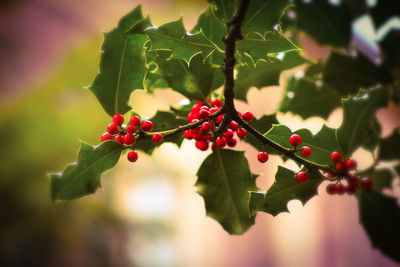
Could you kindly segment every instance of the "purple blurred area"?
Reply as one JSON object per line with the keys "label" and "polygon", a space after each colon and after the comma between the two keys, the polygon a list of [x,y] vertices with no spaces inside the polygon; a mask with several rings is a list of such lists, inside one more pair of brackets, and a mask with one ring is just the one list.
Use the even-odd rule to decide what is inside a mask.
{"label": "purple blurred area", "polygon": [[0,56],[1,60],[0,69],[0,93],[3,100],[15,97],[28,89],[31,83],[39,82],[51,69],[59,63],[71,47],[87,38],[106,25],[101,19],[109,12],[109,17],[113,12],[113,5],[104,1],[87,0],[83,1],[18,0],[20,1],[8,1],[0,6]]}
{"label": "purple blurred area", "polygon": [[[193,144],[184,144],[182,150],[167,145],[160,148],[151,159],[141,153],[141,162],[134,166],[122,159],[117,168],[103,177],[104,189],[91,196],[74,201],[55,204],[51,202],[47,172],[63,169],[66,163],[75,160],[79,139],[88,140],[93,144],[98,141],[99,134],[109,120],[91,93],[81,89],[90,83],[97,71],[102,33],[113,28],[120,17],[138,4],[140,0],[73,0],[69,1],[49,0],[9,0],[0,2],[0,141],[2,152],[0,156],[0,266],[57,266],[61,267],[112,266],[164,266],[295,267],[347,267],[400,266],[373,248],[358,221],[357,201],[351,196],[327,196],[323,184],[319,189],[319,195],[310,200],[304,208],[298,200],[289,203],[290,213],[283,213],[275,217],[259,213],[254,226],[242,236],[229,236],[217,222],[206,216],[203,201],[194,188],[196,169],[206,155],[193,150]],[[195,24],[198,15],[207,5],[206,0],[187,1],[183,0],[142,0],[144,13],[149,13],[155,23],[163,23],[183,16],[188,29]],[[273,156],[268,165],[262,166],[253,161],[257,152],[251,147],[243,145],[238,149],[245,149],[252,172],[261,174],[256,184],[264,190],[273,183],[277,164],[282,164],[281,159]],[[384,124],[385,135],[399,122],[398,108],[391,106],[391,110],[378,113]],[[276,98],[283,92],[278,88],[272,88],[281,91],[251,91],[255,99],[269,94]],[[152,106],[162,103],[164,96],[155,94],[145,105]],[[267,105],[263,104],[254,108],[255,114],[263,114]],[[303,122],[294,120],[295,127],[301,127]]]}

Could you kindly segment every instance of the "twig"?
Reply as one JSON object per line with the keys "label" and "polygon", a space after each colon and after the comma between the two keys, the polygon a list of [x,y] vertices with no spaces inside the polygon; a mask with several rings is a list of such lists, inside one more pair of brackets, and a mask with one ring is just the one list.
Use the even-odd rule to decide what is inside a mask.
{"label": "twig", "polygon": [[234,104],[234,68],[236,61],[235,55],[236,41],[243,39],[241,28],[250,0],[241,0],[239,3],[234,15],[231,21],[227,22],[228,28],[228,34],[223,39],[225,46],[225,54],[224,63],[222,70],[224,74],[225,82],[224,92],[225,102],[223,106],[223,111],[225,111],[225,115],[220,127],[219,127],[218,132],[220,133],[225,130],[231,120],[234,120],[263,143],[273,148],[289,158],[290,158],[302,164],[310,169],[318,169],[335,174],[339,174],[336,170],[327,165],[322,165],[308,161],[294,154],[294,150],[287,149],[264,136],[258,131],[246,122],[239,116]]}

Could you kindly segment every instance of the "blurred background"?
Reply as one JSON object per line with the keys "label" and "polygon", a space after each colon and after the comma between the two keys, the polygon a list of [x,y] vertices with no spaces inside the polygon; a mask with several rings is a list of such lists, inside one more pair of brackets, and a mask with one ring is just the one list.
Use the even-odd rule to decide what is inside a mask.
{"label": "blurred background", "polygon": [[[69,163],[75,161],[80,139],[95,145],[110,120],[92,93],[82,88],[90,84],[98,71],[99,53],[104,31],[109,31],[116,25],[120,17],[136,6],[140,1],[126,0],[95,0],[73,1],[41,0],[1,0],[0,5],[0,232],[0,266],[233,266],[399,266],[373,248],[358,221],[357,202],[353,196],[327,196],[323,184],[319,189],[319,196],[312,198],[304,208],[298,200],[288,203],[290,213],[282,213],[275,217],[261,213],[257,215],[256,224],[242,236],[229,236],[215,220],[205,216],[204,203],[194,186],[196,170],[208,153],[199,152],[191,142],[184,142],[180,150],[173,144],[164,144],[150,157],[141,153],[139,162],[132,164],[122,157],[117,167],[102,177],[103,189],[88,197],[69,202],[53,204],[50,199],[48,172],[60,171]],[[159,25],[182,16],[187,29],[191,29],[200,13],[207,5],[206,0],[147,0],[142,2],[144,14],[150,14],[153,22]],[[166,109],[182,100],[181,96],[168,90],[156,91],[153,96],[137,90],[132,96],[133,109],[143,116],[151,117],[158,108]],[[249,93],[249,106],[238,102],[239,109],[249,109],[257,116],[274,112],[283,93],[282,87],[269,87],[262,90],[251,89]],[[255,161],[257,150],[241,143],[237,149],[245,149],[252,172],[260,174],[256,185],[266,190],[273,182],[277,164],[283,164],[280,158],[273,156],[267,164],[261,166]],[[279,120],[293,129],[307,127],[317,132],[324,121],[314,118],[305,121],[289,114],[278,114]],[[383,135],[389,135],[395,125],[400,125],[399,109],[392,106],[388,109],[379,111],[378,117],[384,123]],[[326,51],[304,37],[307,57],[326,57]],[[370,154],[361,150],[355,156],[362,168],[373,162]],[[340,126],[341,110],[337,109],[328,120],[329,127]]]}

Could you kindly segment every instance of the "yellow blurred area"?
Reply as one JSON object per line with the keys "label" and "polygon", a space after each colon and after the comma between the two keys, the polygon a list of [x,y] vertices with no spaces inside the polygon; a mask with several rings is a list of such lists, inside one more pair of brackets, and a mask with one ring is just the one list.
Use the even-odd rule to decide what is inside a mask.
{"label": "yellow blurred area", "polygon": [[[275,217],[262,213],[257,215],[256,224],[243,236],[229,236],[215,220],[206,216],[203,199],[195,192],[196,172],[202,161],[210,153],[197,151],[191,141],[185,141],[180,148],[171,144],[164,144],[150,156],[140,153],[138,162],[131,164],[123,156],[117,166],[102,177],[103,190],[98,190],[95,195],[68,202],[51,203],[48,172],[60,171],[69,163],[75,161],[80,139],[95,146],[110,120],[92,93],[82,88],[91,83],[98,70],[102,32],[112,29],[120,17],[141,2],[124,0],[112,1],[101,0],[73,1],[36,0],[32,1],[11,1],[0,15],[8,14],[7,20],[13,21],[13,17],[24,17],[42,19],[44,23],[34,22],[30,30],[28,21],[15,25],[19,29],[3,28],[2,36],[17,37],[27,31],[34,31],[37,39],[26,43],[25,54],[17,51],[16,61],[24,58],[33,71],[24,71],[11,80],[11,72],[6,72],[8,84],[1,87],[0,126],[1,151],[0,156],[0,266],[247,266],[366,266],[398,266],[373,248],[358,221],[357,201],[353,196],[327,196],[324,184],[319,187],[319,195],[313,198],[303,207],[299,201],[291,201],[288,206],[290,213],[282,213]],[[142,0],[144,14],[150,14],[153,22],[159,25],[183,16],[187,30],[194,25],[199,14],[207,5],[207,1],[161,0]],[[153,96],[137,89],[130,98],[134,111],[149,118],[159,109],[167,109],[185,98],[169,90],[155,91]],[[240,110],[251,110],[257,117],[274,112],[284,92],[282,86],[250,90],[248,104],[242,102],[237,105]],[[293,168],[298,167],[274,155],[264,166],[255,161],[258,151],[241,142],[236,149],[244,150],[252,172],[260,175],[256,184],[264,191],[273,183],[278,163]],[[291,114],[278,114],[278,120],[292,129],[307,128],[316,133],[324,122],[331,127],[339,127],[343,111],[336,109],[326,122],[318,118],[304,120]],[[372,163],[372,155],[360,149],[355,156],[363,169]],[[47,33],[55,19],[60,27],[53,32]],[[393,126],[394,121],[387,121],[384,130]],[[4,65],[2,69],[13,70],[17,67]],[[32,57],[30,53],[37,53],[41,56]],[[42,33],[46,43],[41,43]],[[41,14],[34,17],[30,12]]]}

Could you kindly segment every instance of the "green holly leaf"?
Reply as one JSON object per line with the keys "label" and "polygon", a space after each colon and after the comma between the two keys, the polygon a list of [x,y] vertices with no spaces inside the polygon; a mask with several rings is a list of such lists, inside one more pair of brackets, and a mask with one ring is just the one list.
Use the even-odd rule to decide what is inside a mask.
{"label": "green holly leaf", "polygon": [[145,32],[151,40],[151,50],[167,50],[172,52],[172,57],[176,59],[183,59],[188,65],[194,55],[201,53],[203,58],[207,58],[216,48],[215,44],[207,39],[202,32],[200,32],[193,34],[188,34],[185,29],[183,24],[182,17],[176,21],[170,22],[158,27],[152,27],[145,30]]}
{"label": "green holly leaf", "polygon": [[384,188],[391,187],[392,179],[393,181],[394,173],[389,169],[383,168],[381,169],[377,169],[372,172],[369,176],[372,179],[373,183],[373,189],[377,191],[381,191]]}
{"label": "green holly leaf", "polygon": [[182,105],[181,104],[178,108],[170,106],[171,113],[172,111],[177,117],[182,119],[187,120],[187,117],[190,112],[192,107],[195,103],[190,103],[186,104],[186,103]]}
{"label": "green holly leaf", "polygon": [[389,160],[400,159],[400,127],[397,127],[389,137],[380,140],[379,160]]}
{"label": "green holly leaf", "polygon": [[372,190],[368,191],[361,190],[361,192],[358,196],[359,202],[360,221],[368,235],[373,246],[378,248],[386,255],[399,262],[400,262],[400,245],[399,241],[400,237],[400,209],[395,198],[390,197],[383,195],[380,193]]}
{"label": "green holly leaf", "polygon": [[[169,130],[178,127],[179,125],[183,125],[187,123],[187,120],[182,118],[178,118],[175,114],[169,111],[157,111],[157,113],[150,119],[154,125],[152,132],[157,132]],[[137,144],[135,148],[144,152],[151,155],[155,148],[166,142],[171,142],[176,144],[180,146],[183,140],[183,136],[178,134],[166,137],[164,137],[162,143],[155,143],[150,139],[140,140]]]}
{"label": "green holly leaf", "polygon": [[[291,149],[294,147],[289,143],[289,139],[292,134],[299,134],[302,140],[300,147],[307,146],[311,148],[312,152],[310,156],[304,159],[308,161],[324,165],[328,165],[331,164],[330,155],[332,151],[338,150],[338,145],[336,141],[335,130],[324,125],[318,133],[314,135],[307,129],[300,129],[296,131],[292,132],[289,128],[284,125],[274,125],[268,132],[264,134],[267,138],[279,144],[287,149]],[[296,154],[300,155],[299,151],[297,151]],[[277,153],[272,151],[271,153]]]}
{"label": "green holly leaf", "polygon": [[282,32],[277,30],[275,31],[266,32],[264,36],[257,33],[251,33],[247,35],[241,40],[237,41],[237,50],[242,54],[246,53],[251,56],[254,62],[260,59],[267,59],[267,55],[274,53],[287,52],[295,50],[299,50],[299,48],[292,43]]}
{"label": "green holly leaf", "polygon": [[332,5],[328,0],[312,1],[295,0],[295,6],[294,10],[296,15],[296,24],[298,28],[308,34],[315,40],[322,45],[341,46],[347,48],[351,37],[351,16],[348,9],[344,3]]}
{"label": "green holly leaf", "polygon": [[135,24],[125,32],[128,34],[143,34],[146,29],[153,26],[150,20],[149,16],[147,16],[147,17],[141,20]]}
{"label": "green holly leaf", "polygon": [[207,39],[211,42],[215,44],[216,48],[216,51],[210,55],[206,60],[213,64],[220,65],[223,63],[224,51],[225,46],[222,40],[227,33],[227,29],[224,23],[217,19],[215,15],[212,11],[211,5],[199,16],[197,23],[191,32],[193,33],[202,32]]}
{"label": "green holly leaf", "polygon": [[309,62],[303,58],[299,55],[297,51],[292,51],[284,54],[283,58],[279,59],[278,58],[274,59],[271,58],[269,62],[260,60],[254,65],[252,60],[248,57],[246,64],[242,66],[238,67],[237,79],[235,82],[235,98],[245,101],[247,101],[246,97],[249,89],[254,86],[259,89],[263,88],[268,86],[279,85],[279,81],[280,73],[285,70],[290,69],[303,64]]}
{"label": "green holly leaf", "polygon": [[197,23],[191,32],[194,33],[202,31],[206,38],[207,38],[212,42],[222,51],[225,47],[224,43],[222,39],[227,33],[227,29],[224,23],[217,19],[212,11],[211,5],[199,16]]}
{"label": "green holly leaf", "polygon": [[262,1],[250,1],[246,15],[242,25],[242,31],[245,36],[248,33],[256,32],[262,34],[268,31],[272,31],[275,25],[279,23],[281,17],[284,13],[284,11],[289,4],[290,0],[266,0]]}
{"label": "green holly leaf", "polygon": [[361,55],[355,58],[350,57],[336,53],[331,53],[331,54],[323,68],[323,80],[330,89],[334,90],[343,96],[346,96],[357,93],[361,86],[364,88],[373,86],[379,83],[383,84],[391,82],[391,77],[386,68],[374,65],[371,61]]}
{"label": "green holly leaf", "polygon": [[377,119],[375,118],[374,118],[371,123],[369,128],[366,130],[366,134],[368,137],[363,144],[362,147],[367,150],[371,152],[374,152],[375,148],[379,145],[380,141],[381,130],[381,126]]}
{"label": "green holly leaf", "polygon": [[[250,123],[250,125],[260,132],[263,133],[268,131],[274,125],[272,124],[277,124],[279,123],[276,118],[276,114],[271,114],[269,115],[264,115],[260,118],[259,119],[253,118],[253,119]],[[263,146],[262,142],[253,135],[249,134],[245,137],[244,141],[250,144],[259,151],[262,151],[263,147]],[[266,151],[270,153],[273,150],[267,146]]]}
{"label": "green holly leaf", "polygon": [[156,89],[167,89],[168,87],[168,85],[164,78],[159,74],[156,72],[149,72],[151,71],[147,72],[144,82],[144,87],[146,91],[150,93],[154,91]]}
{"label": "green holly leaf", "polygon": [[53,200],[70,200],[94,193],[101,185],[100,178],[102,174],[115,166],[119,159],[124,146],[114,141],[107,141],[95,147],[94,147],[82,141],[78,156],[78,161],[67,166],[63,173],[56,173],[50,174],[51,180],[51,194]]}
{"label": "green holly leaf", "polygon": [[189,66],[182,60],[176,59],[170,59],[164,54],[160,53],[160,56],[155,59],[159,67],[158,71],[161,76],[167,83],[170,88],[190,99],[200,100],[204,101],[210,92],[222,86],[224,79],[223,74],[220,68],[212,65],[203,61],[203,57],[199,54],[193,57]]}
{"label": "green holly leaf", "polygon": [[218,18],[224,24],[231,20],[233,16],[236,7],[237,1],[238,0],[209,0],[209,5],[216,18]]}
{"label": "green holly leaf", "polygon": [[199,194],[204,198],[207,215],[213,218],[219,222],[225,230],[231,234],[243,234],[250,226],[254,224],[254,216],[250,216],[248,208],[249,195],[248,191],[257,190],[255,180],[257,176],[250,173],[248,162],[244,155],[244,152],[236,151],[225,149],[218,149],[208,156],[202,164],[197,174],[198,178],[196,185]]}
{"label": "green holly leaf", "polygon": [[314,116],[318,116],[327,119],[330,114],[333,110],[341,105],[341,99],[336,92],[329,89],[324,86],[321,81],[317,81],[309,78],[305,78],[297,79],[292,76],[286,85],[284,98],[281,102],[279,109],[282,113],[291,112],[300,116],[304,119]]}
{"label": "green holly leaf", "polygon": [[104,42],[102,46],[102,53],[100,63],[100,70],[93,83],[89,88],[96,96],[106,112],[111,116],[118,113],[125,113],[131,109],[128,103],[131,92],[136,89],[143,89],[143,80],[147,70],[143,46],[147,39],[145,35],[137,34],[126,35],[127,30],[143,20],[143,19],[140,5],[121,19],[117,27],[110,32],[106,33]]}
{"label": "green holly leaf", "polygon": [[251,214],[254,215],[259,211],[266,212],[274,216],[275,216],[282,212],[288,212],[287,205],[290,200],[299,199],[303,205],[311,198],[318,193],[317,189],[323,178],[321,174],[317,171],[313,171],[309,173],[309,179],[307,182],[303,183],[298,182],[296,178],[296,174],[292,171],[281,166],[278,166],[278,170],[276,174],[274,184],[265,192],[251,192],[249,207]]}
{"label": "green holly leaf", "polygon": [[[168,85],[164,78],[162,76],[160,72],[159,67],[157,63],[157,59],[161,58],[159,54],[160,54],[164,55],[161,57],[165,60],[170,59],[171,55],[169,51],[149,51],[150,47],[146,47],[146,59],[148,66],[148,70],[146,74],[144,82],[143,82],[145,90],[147,90],[147,92],[151,93],[156,89],[167,89]],[[149,45],[150,41],[144,45],[146,46]]]}
{"label": "green holly leaf", "polygon": [[338,142],[342,151],[348,156],[360,146],[369,138],[368,134],[368,130],[371,126],[374,119],[376,110],[387,105],[388,99],[388,92],[383,88],[376,88],[366,91],[362,89],[357,96],[349,98],[343,101],[343,120],[342,125],[338,128],[336,133]]}
{"label": "green holly leaf", "polygon": [[361,0],[347,0],[343,1],[349,11],[349,13],[353,19],[354,19],[365,14],[370,12],[369,3],[366,3],[369,1]]}
{"label": "green holly leaf", "polygon": [[[245,34],[255,32],[262,34],[268,31],[271,31],[276,24],[278,24],[281,17],[286,7],[288,6],[289,2],[288,0],[266,0],[264,1],[250,1],[247,12],[242,25],[242,33]],[[221,22],[225,23],[231,20],[237,5],[237,1],[229,0],[210,0],[210,5],[213,12],[221,21]]]}

